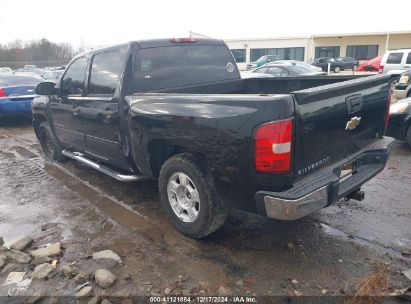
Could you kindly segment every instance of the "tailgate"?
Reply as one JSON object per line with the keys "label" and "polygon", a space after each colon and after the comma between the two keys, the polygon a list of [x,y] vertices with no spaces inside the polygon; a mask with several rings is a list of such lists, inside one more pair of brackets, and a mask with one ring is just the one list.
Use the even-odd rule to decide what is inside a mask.
{"label": "tailgate", "polygon": [[391,77],[384,75],[377,75],[299,91],[293,92],[296,103],[296,128],[294,172],[297,180],[325,166],[341,160],[373,142],[383,135],[388,104],[389,89],[388,82]]}

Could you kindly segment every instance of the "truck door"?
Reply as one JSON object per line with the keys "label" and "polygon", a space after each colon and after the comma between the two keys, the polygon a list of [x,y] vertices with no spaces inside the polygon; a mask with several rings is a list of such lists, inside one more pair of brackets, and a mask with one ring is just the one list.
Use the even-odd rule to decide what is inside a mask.
{"label": "truck door", "polygon": [[86,69],[87,67],[87,61],[85,57],[81,57],[77,59],[69,66],[60,83],[60,93],[50,97],[50,105],[52,113],[52,122],[56,136],[63,146],[74,151],[83,151],[85,146],[84,137],[84,132],[82,122],[79,116],[79,107],[81,104],[84,94]]}
{"label": "truck door", "polygon": [[123,64],[122,55],[119,50],[110,50],[100,53],[96,53],[92,59],[88,85],[88,93],[84,99],[80,111],[83,122],[86,140],[86,153],[121,168],[129,169],[127,158],[123,156],[120,142],[119,117],[119,84],[121,72]]}

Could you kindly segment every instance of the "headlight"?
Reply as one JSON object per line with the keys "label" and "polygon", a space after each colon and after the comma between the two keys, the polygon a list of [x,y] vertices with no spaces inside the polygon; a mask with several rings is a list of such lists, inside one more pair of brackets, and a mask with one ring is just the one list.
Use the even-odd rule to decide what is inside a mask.
{"label": "headlight", "polygon": [[402,76],[401,77],[399,81],[399,83],[407,84],[409,80],[409,76],[404,75]]}
{"label": "headlight", "polygon": [[395,103],[390,106],[390,110],[389,112],[390,114],[395,113],[400,113],[404,112],[407,108],[408,107],[408,103],[402,102],[397,102],[399,103]]}

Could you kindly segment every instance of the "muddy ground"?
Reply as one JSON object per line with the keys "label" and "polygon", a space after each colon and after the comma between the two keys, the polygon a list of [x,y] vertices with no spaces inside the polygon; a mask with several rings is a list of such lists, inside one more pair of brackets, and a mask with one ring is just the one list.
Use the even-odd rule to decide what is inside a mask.
{"label": "muddy ground", "polygon": [[[118,278],[113,286],[103,289],[90,279],[93,294],[102,297],[109,295],[119,296],[112,301],[127,302],[130,296],[143,295],[196,295],[301,296],[386,295],[411,284],[401,271],[411,268],[411,151],[404,143],[396,142],[387,167],[379,176],[365,185],[366,198],[363,202],[343,201],[311,216],[295,222],[279,222],[243,212],[233,212],[221,230],[200,241],[195,241],[183,236],[174,230],[161,208],[156,183],[152,181],[123,184],[73,161],[57,164],[45,160],[29,122],[23,120],[3,123],[0,127],[0,233],[6,246],[25,236],[31,235],[35,241],[26,252],[46,244],[60,241],[63,253],[53,259],[57,260],[56,268],[44,279],[33,279],[29,287],[18,290],[12,285],[2,286],[8,273],[0,273],[0,295],[73,296],[78,290],[78,284],[71,278],[65,278],[60,271],[64,265],[70,265],[74,272],[92,273],[99,268],[109,269]],[[93,253],[110,248],[122,258],[123,264],[119,265],[106,260],[91,259]],[[17,270],[26,272],[25,278],[29,278],[34,268],[32,264],[21,264]],[[372,289],[367,282],[376,277],[380,278]],[[51,298],[43,298],[38,301],[51,301]]]}

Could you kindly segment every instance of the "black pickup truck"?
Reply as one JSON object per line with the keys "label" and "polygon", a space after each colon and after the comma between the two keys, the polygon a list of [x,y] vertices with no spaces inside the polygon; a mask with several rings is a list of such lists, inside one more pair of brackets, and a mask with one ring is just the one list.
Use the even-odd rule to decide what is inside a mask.
{"label": "black pickup truck", "polygon": [[158,179],[161,202],[175,227],[185,234],[195,238],[204,237],[222,226],[229,210],[233,207],[280,220],[295,220],[344,198],[362,199],[364,194],[360,189],[361,185],[383,170],[387,160],[392,139],[384,137],[388,116],[389,76],[355,77],[331,76],[241,79],[232,55],[223,40],[194,40],[185,38],[139,41],[92,51],[74,58],[58,83],[43,82],[36,87],[38,96],[32,103],[33,124],[35,132],[47,157],[57,161],[74,159],[121,181],[130,182],[145,178]]}

